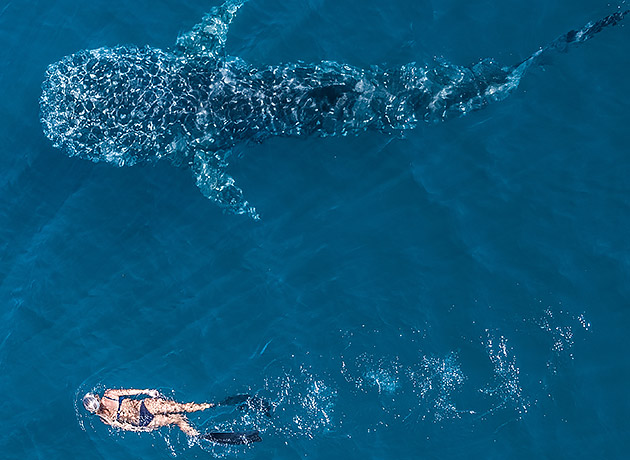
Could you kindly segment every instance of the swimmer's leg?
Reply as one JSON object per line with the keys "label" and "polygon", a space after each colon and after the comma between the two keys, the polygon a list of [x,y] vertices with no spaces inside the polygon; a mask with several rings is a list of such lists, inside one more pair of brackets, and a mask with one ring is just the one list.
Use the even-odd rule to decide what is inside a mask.
{"label": "swimmer's leg", "polygon": [[164,415],[191,412],[202,411],[214,407],[214,404],[210,403],[203,403],[199,404],[191,402],[192,403],[180,403],[159,398],[146,398],[144,401],[145,407],[154,415]]}
{"label": "swimmer's leg", "polygon": [[190,437],[197,437],[217,443],[221,444],[242,445],[262,441],[258,431],[256,430],[252,431],[228,433],[216,432],[207,433],[203,435],[193,427],[184,415],[178,414],[171,414],[167,415],[156,415],[147,428],[152,430],[161,427],[171,425],[175,425],[184,433]]}
{"label": "swimmer's leg", "polygon": [[194,438],[200,437],[218,444],[226,444],[239,445],[262,441],[260,434],[257,430],[251,431],[239,431],[232,433],[219,433],[215,432],[202,434],[193,427],[188,420],[185,415],[177,414],[171,414],[169,415],[156,415],[149,426],[150,429],[155,429],[164,426],[171,425],[175,425],[187,436]]}
{"label": "swimmer's leg", "polygon": [[187,435],[194,437],[199,436],[200,433],[193,427],[190,424],[184,415],[178,414],[156,414],[151,422],[146,428],[149,430],[154,430],[166,426],[175,425],[183,432]]}
{"label": "swimmer's leg", "polygon": [[199,403],[190,402],[192,403],[188,403],[180,404],[179,407],[183,409],[183,412],[191,412],[202,411],[211,408],[215,406],[215,404],[211,403]]}
{"label": "swimmer's leg", "polygon": [[195,429],[188,421],[185,416],[181,415],[171,415],[170,417],[179,419],[175,423],[179,428],[183,432],[188,436],[193,437],[198,437],[201,433]]}

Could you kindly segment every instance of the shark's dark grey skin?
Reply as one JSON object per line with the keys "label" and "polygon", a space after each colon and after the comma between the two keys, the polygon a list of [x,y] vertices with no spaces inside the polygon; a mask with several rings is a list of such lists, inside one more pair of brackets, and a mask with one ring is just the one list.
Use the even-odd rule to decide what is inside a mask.
{"label": "shark's dark grey skin", "polygon": [[179,37],[174,48],[168,51],[147,47],[122,46],[77,52],[48,67],[40,102],[42,122],[46,136],[69,155],[121,166],[167,158],[177,165],[190,165],[201,193],[231,212],[258,218],[257,212],[243,197],[242,192],[226,172],[227,156],[236,142],[259,141],[271,136],[336,135],[354,134],[367,130],[389,132],[413,128],[419,122],[436,122],[463,115],[505,98],[517,87],[524,72],[545,55],[587,40],[605,27],[619,22],[629,11],[619,12],[563,35],[518,65],[502,67],[489,58],[469,67],[458,66],[439,60],[427,65],[410,64],[388,70],[373,68],[363,69],[340,63],[292,64],[255,68],[237,58],[225,57],[224,50],[229,24],[245,0],[228,0],[224,5],[215,8],[190,32]]}

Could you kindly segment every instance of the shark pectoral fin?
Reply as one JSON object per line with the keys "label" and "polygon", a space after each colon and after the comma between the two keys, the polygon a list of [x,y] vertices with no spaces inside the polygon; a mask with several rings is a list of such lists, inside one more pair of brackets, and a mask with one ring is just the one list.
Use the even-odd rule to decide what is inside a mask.
{"label": "shark pectoral fin", "polygon": [[256,210],[244,199],[242,190],[236,185],[234,179],[228,174],[225,171],[227,164],[219,154],[207,152],[196,152],[192,168],[196,183],[202,194],[216,203],[223,208],[232,213],[237,214],[245,214],[255,220],[259,220],[260,217]]}
{"label": "shark pectoral fin", "polygon": [[229,26],[235,16],[237,11],[247,0],[228,0],[222,5],[214,8],[203,18],[201,23],[195,25],[191,31],[179,36],[176,43],[176,50],[184,56],[194,58],[203,57],[215,59],[221,56],[224,50]]}

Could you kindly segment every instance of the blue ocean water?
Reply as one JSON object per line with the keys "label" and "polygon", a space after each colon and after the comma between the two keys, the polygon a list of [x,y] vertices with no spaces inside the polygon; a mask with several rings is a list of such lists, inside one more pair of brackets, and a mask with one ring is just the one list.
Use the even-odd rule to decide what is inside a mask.
{"label": "blue ocean water", "polygon": [[[168,458],[484,458],[624,458],[630,446],[628,348],[630,251],[628,98],[630,62],[628,25],[617,26],[526,75],[517,91],[504,101],[460,119],[422,126],[401,136],[372,133],[346,137],[269,140],[261,144],[238,146],[229,168],[262,216],[261,222],[223,213],[198,192],[188,171],[163,164],[117,168],[65,156],[42,135],[38,102],[46,66],[75,51],[127,43],[168,48],[219,1],[15,1],[0,2],[0,162],[0,255],[0,408],[3,424],[0,445],[3,458],[89,459]],[[258,65],[299,61],[335,60],[362,67],[430,61],[435,55],[463,65],[490,56],[505,64],[517,63],[562,33],[609,14],[618,6],[597,0],[510,1],[249,0],[230,29],[227,52]],[[260,429],[263,442],[247,448],[190,443],[174,429],[144,434],[115,432],[85,413],[79,400],[86,391],[121,387],[156,388],[180,401],[218,401],[228,395],[249,392],[265,397],[275,408],[271,418],[224,408],[192,416],[191,421],[203,430]]]}

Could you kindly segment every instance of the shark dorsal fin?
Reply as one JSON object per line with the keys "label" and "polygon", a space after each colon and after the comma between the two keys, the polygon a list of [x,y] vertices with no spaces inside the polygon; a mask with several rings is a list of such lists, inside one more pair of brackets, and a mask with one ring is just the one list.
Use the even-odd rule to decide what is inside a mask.
{"label": "shark dorsal fin", "polygon": [[238,10],[247,0],[227,0],[223,5],[213,8],[210,13],[206,14],[200,23],[194,26],[192,30],[179,36],[177,40],[175,50],[184,57],[193,58],[205,58],[216,59],[223,56],[229,27]]}

